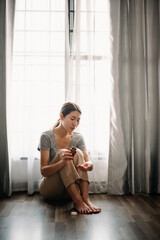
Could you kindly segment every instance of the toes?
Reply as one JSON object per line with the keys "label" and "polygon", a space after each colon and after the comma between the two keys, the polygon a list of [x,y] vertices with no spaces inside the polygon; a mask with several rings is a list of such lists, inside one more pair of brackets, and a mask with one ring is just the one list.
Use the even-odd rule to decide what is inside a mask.
{"label": "toes", "polygon": [[94,209],[94,213],[100,213],[101,211],[101,209]]}
{"label": "toes", "polygon": [[100,210],[102,209],[93,207],[91,209],[93,214],[94,213],[98,213],[102,211]]}
{"label": "toes", "polygon": [[89,214],[94,212],[90,209],[84,209],[79,212],[81,214]]}

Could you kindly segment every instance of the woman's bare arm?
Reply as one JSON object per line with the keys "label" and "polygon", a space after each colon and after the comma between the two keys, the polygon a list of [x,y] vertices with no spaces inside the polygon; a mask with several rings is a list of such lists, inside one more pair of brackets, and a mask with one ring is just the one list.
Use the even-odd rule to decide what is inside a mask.
{"label": "woman's bare arm", "polygon": [[41,173],[44,177],[48,177],[59,171],[60,169],[64,167],[66,163],[65,162],[63,159],[59,161],[58,162],[53,164],[49,164],[49,151],[47,150],[42,150],[41,148],[40,153],[40,167]]}

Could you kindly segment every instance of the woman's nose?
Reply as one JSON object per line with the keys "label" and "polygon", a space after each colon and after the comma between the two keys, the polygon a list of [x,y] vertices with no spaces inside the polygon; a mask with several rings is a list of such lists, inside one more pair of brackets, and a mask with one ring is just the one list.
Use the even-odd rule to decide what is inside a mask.
{"label": "woman's nose", "polygon": [[77,126],[77,122],[75,122],[77,121],[73,122],[73,126],[76,127]]}

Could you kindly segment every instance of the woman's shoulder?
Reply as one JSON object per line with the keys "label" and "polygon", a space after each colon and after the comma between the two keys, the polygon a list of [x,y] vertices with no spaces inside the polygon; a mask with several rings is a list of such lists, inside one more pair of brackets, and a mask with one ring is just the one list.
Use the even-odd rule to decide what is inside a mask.
{"label": "woman's shoulder", "polygon": [[78,132],[73,132],[72,135],[73,144],[77,147],[82,150],[86,150],[86,147],[82,134]]}
{"label": "woman's shoulder", "polygon": [[80,140],[84,138],[83,137],[81,133],[74,131],[72,134],[72,139]]}
{"label": "woman's shoulder", "polygon": [[38,146],[38,150],[42,149],[47,150],[48,150],[52,147],[53,143],[52,145],[53,140],[51,139],[53,139],[53,135],[52,130],[48,130],[43,132],[42,131],[40,138],[39,144]]}
{"label": "woman's shoulder", "polygon": [[49,129],[49,130],[44,131],[41,133],[41,137],[45,137],[52,138],[54,133],[53,134],[53,129]]}

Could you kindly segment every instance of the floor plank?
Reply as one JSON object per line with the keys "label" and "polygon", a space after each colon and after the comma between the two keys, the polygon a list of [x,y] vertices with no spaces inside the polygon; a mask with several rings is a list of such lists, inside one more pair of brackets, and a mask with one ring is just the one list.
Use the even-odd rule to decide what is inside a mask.
{"label": "floor plank", "polygon": [[53,240],[122,240],[156,240],[160,239],[160,195],[154,195],[150,196],[146,195],[124,196],[109,196],[106,194],[92,195],[90,196],[91,200],[102,208],[102,212],[98,214],[93,214],[85,215],[79,214],[76,216],[71,216],[72,206],[72,202],[68,201],[46,201],[37,193],[29,197],[26,193],[14,193],[11,198],[4,198],[0,199],[0,239],[9,240]]}

